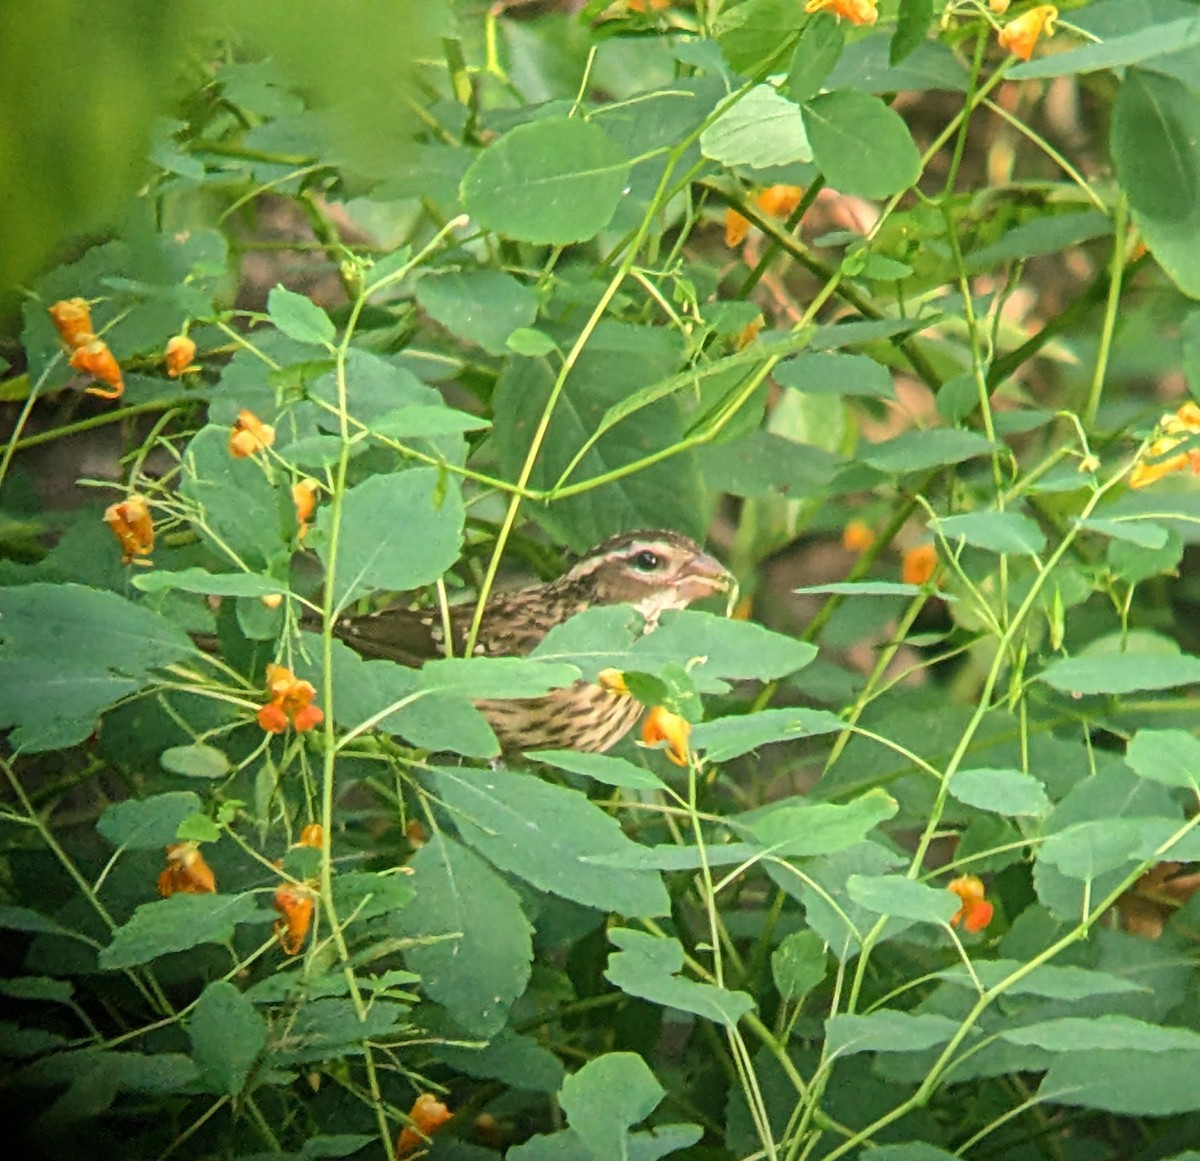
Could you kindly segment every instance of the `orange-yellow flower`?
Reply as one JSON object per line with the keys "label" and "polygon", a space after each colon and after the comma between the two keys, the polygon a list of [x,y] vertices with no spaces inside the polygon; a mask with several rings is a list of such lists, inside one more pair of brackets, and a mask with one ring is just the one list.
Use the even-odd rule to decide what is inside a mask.
{"label": "orange-yellow flower", "polygon": [[805,12],[810,14],[822,11],[828,11],[857,25],[872,25],[878,20],[877,4],[878,0],[808,0],[805,6]]}
{"label": "orange-yellow flower", "polygon": [[671,0],[627,0],[627,6],[630,11],[643,13],[649,10],[663,10],[671,6]]}
{"label": "orange-yellow flower", "polygon": [[309,823],[302,830],[297,845],[320,850],[323,846],[323,826],[319,823]]}
{"label": "orange-yellow flower", "polygon": [[1129,482],[1132,488],[1144,487],[1176,471],[1182,470],[1190,466],[1194,474],[1200,473],[1200,447],[1172,455],[1172,450],[1190,436],[1200,435],[1200,406],[1190,401],[1181,406],[1176,413],[1164,415],[1160,421],[1159,427],[1161,434],[1153,440],[1147,449],[1144,458],[1140,458],[1132,471]]}
{"label": "orange-yellow flower", "polygon": [[653,706],[646,716],[642,728],[642,741],[649,746],[656,746],[662,742],[666,743],[665,752],[670,761],[680,766],[687,766],[690,759],[689,740],[691,725],[686,719],[662,706]]}
{"label": "orange-yellow flower", "polygon": [[87,340],[74,348],[69,361],[72,368],[82,371],[109,385],[107,389],[91,385],[85,391],[107,399],[115,399],[121,396],[124,390],[124,385],[120,367],[108,346],[104,341],[95,336],[80,336]]}
{"label": "orange-yellow flower", "polygon": [[1039,5],[1006,24],[998,33],[999,44],[1002,48],[1026,61],[1030,60],[1037,42],[1043,31],[1047,37],[1054,35],[1054,22],[1058,16],[1058,9],[1053,5]]}
{"label": "orange-yellow flower", "polygon": [[199,367],[192,362],[196,352],[196,343],[185,335],[176,335],[169,340],[166,347],[165,356],[166,367],[168,376],[172,378],[178,378],[186,373],[197,371]]}
{"label": "orange-yellow flower", "polygon": [[149,508],[144,498],[134,492],[124,501],[107,507],[103,517],[123,549],[122,563],[127,565],[134,562],[136,557],[150,555],[154,544],[154,528]]}
{"label": "orange-yellow flower", "polygon": [[936,549],[932,543],[925,543],[916,547],[905,553],[902,562],[901,574],[903,582],[907,584],[920,585],[928,583],[936,572],[938,561]]}
{"label": "orange-yellow flower", "polygon": [[404,1127],[399,1134],[396,1147],[396,1159],[400,1161],[422,1146],[433,1133],[454,1116],[447,1106],[430,1093],[424,1093],[417,1097],[409,1113],[410,1125]]}
{"label": "orange-yellow flower", "polygon": [[1011,0],[989,0],[989,9],[995,14],[1005,14],[1010,6]]}
{"label": "orange-yellow flower", "polygon": [[273,930],[286,955],[298,955],[311,924],[314,908],[314,898],[311,889],[306,886],[298,886],[284,882],[276,890],[273,902],[274,909],[282,916],[276,921]]}
{"label": "orange-yellow flower", "polygon": [[[776,184],[760,191],[753,198],[754,203],[765,215],[785,219],[791,215],[800,203],[803,193],[799,187],[781,184]],[[725,240],[727,247],[732,249],[740,245],[747,235],[750,224],[747,218],[735,209],[730,208],[726,212],[726,223]]]}
{"label": "orange-yellow flower", "polygon": [[856,518],[850,520],[844,528],[842,536],[842,545],[846,550],[861,554],[874,544],[876,538],[875,533],[865,521]]}
{"label": "orange-yellow flower", "polygon": [[231,431],[229,442],[229,454],[236,458],[247,458],[264,449],[273,445],[275,438],[275,431],[272,425],[265,424],[249,410],[242,409],[239,413]]}
{"label": "orange-yellow flower", "polygon": [[177,893],[196,894],[216,892],[215,876],[207,864],[196,842],[191,841],[169,845],[166,849],[167,866],[159,875],[157,885],[158,893],[165,898]]}
{"label": "orange-yellow flower", "polygon": [[759,315],[739,332],[734,345],[738,351],[743,350],[751,344],[762,330],[765,324],[763,316]]}
{"label": "orange-yellow flower", "polygon": [[94,337],[89,304],[85,299],[77,297],[56,302],[48,308],[48,312],[63,342],[72,350],[91,341]]}
{"label": "orange-yellow flower", "polygon": [[267,664],[267,686],[271,695],[270,701],[259,709],[256,719],[261,728],[272,733],[282,733],[290,723],[298,733],[312,729],[324,719],[323,711],[311,703],[316,691],[311,683],[297,679],[292,672],[283,666]]}
{"label": "orange-yellow flower", "polygon": [[994,906],[986,900],[984,884],[976,875],[966,875],[951,880],[947,885],[947,889],[959,897],[962,904],[958,911],[952,916],[950,922],[952,926],[962,925],[967,932],[974,934],[984,929],[990,923],[994,913]]}
{"label": "orange-yellow flower", "polygon": [[293,485],[291,491],[296,511],[299,528],[298,535],[300,539],[304,538],[310,526],[308,522],[314,510],[316,494],[320,486],[316,480],[306,478]]}

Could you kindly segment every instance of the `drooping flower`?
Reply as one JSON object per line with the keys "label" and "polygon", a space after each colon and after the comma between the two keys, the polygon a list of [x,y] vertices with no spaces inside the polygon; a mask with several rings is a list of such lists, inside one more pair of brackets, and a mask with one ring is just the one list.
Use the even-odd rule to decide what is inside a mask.
{"label": "drooping flower", "polygon": [[842,536],[842,546],[850,552],[861,553],[872,547],[876,539],[875,533],[865,521],[856,518],[850,520],[845,526]]}
{"label": "drooping flower", "polygon": [[991,922],[994,912],[993,904],[986,900],[984,883],[975,875],[964,875],[951,880],[947,885],[947,889],[959,897],[962,905],[950,920],[952,926],[962,925],[967,932],[974,934],[984,929]]}
{"label": "drooping flower", "polygon": [[[124,501],[108,506],[103,517],[123,549],[122,563],[127,565],[135,562],[135,558],[148,556],[154,548],[154,532],[152,518],[146,500],[134,492]],[[136,561],[141,564],[148,564],[148,561]]]}
{"label": "drooping flower", "polygon": [[653,706],[646,716],[642,728],[642,740],[648,746],[655,746],[665,741],[665,753],[669,760],[678,766],[688,766],[690,758],[689,741],[691,726],[686,719],[662,706]]}
{"label": "drooping flower", "polygon": [[1174,448],[1191,436],[1200,435],[1200,406],[1190,401],[1181,406],[1176,413],[1163,415],[1159,424],[1160,434],[1154,439],[1135,465],[1129,480],[1130,488],[1144,487],[1172,473],[1190,467],[1194,474],[1200,474],[1200,447],[1171,455]]}
{"label": "drooping flower", "polygon": [[247,458],[273,445],[275,438],[275,431],[272,425],[265,424],[247,409],[241,409],[231,431],[229,442],[229,454],[236,458]]}
{"label": "drooping flower", "polygon": [[291,491],[297,515],[298,525],[298,538],[303,539],[309,530],[310,525],[308,521],[314,511],[316,495],[320,487],[318,482],[310,478],[306,478],[293,485]]}
{"label": "drooping flower", "polygon": [[[758,192],[753,199],[754,204],[766,215],[786,220],[800,204],[803,192],[799,187],[777,183]],[[749,220],[737,210],[731,208],[726,211],[726,225],[725,240],[727,247],[734,249],[743,242],[748,232],[750,224]]]}
{"label": "drooping flower", "polygon": [[108,385],[107,389],[93,385],[86,388],[86,392],[107,399],[117,399],[123,394],[124,384],[120,367],[106,343],[94,336],[82,336],[88,340],[75,347],[69,361],[71,367],[86,373]]}
{"label": "drooping flower", "polygon": [[1048,37],[1054,35],[1054,23],[1058,16],[1058,9],[1053,5],[1046,4],[1033,8],[1006,24],[998,33],[999,46],[1026,61],[1030,60],[1038,40],[1043,33]]}
{"label": "drooping flower", "polygon": [[166,367],[168,376],[172,378],[178,378],[187,373],[198,371],[199,367],[192,362],[196,352],[196,343],[187,336],[181,334],[173,337],[168,341],[165,352]]}
{"label": "drooping flower", "polygon": [[871,25],[877,22],[878,16],[877,6],[878,0],[808,0],[805,6],[805,12],[811,14],[822,11],[828,11],[839,18],[843,18],[856,25]]}
{"label": "drooping flower", "polygon": [[319,823],[308,823],[302,830],[297,845],[319,850],[323,848],[323,826]]}
{"label": "drooping flower", "polygon": [[94,337],[89,304],[85,299],[77,297],[56,302],[48,308],[48,312],[63,342],[72,350],[91,341]]}
{"label": "drooping flower", "polygon": [[431,1093],[424,1093],[417,1097],[409,1113],[410,1125],[406,1125],[400,1132],[396,1147],[396,1157],[398,1161],[408,1156],[427,1142],[428,1138],[441,1126],[451,1119],[453,1115],[446,1105],[440,1101]]}
{"label": "drooping flower", "polygon": [[311,683],[297,679],[293,673],[283,666],[267,664],[267,686],[271,696],[269,702],[260,708],[257,715],[257,721],[261,728],[272,733],[282,733],[290,723],[298,733],[312,729],[324,719],[323,711],[311,703],[316,691]]}
{"label": "drooping flower", "polygon": [[931,543],[926,543],[917,546],[904,554],[901,569],[902,581],[907,584],[923,585],[929,582],[936,572],[938,561],[936,547]]}
{"label": "drooping flower", "polygon": [[282,917],[275,921],[273,929],[285,954],[290,956],[298,954],[310,929],[314,908],[314,895],[309,887],[285,882],[278,887],[274,895],[273,907]]}
{"label": "drooping flower", "polygon": [[597,673],[597,681],[606,691],[625,697],[629,696],[630,692],[624,674],[620,669],[608,668]]}
{"label": "drooping flower", "polygon": [[207,864],[196,841],[174,843],[166,847],[167,866],[159,875],[157,885],[158,893],[165,898],[177,893],[193,894],[216,893],[215,875]]}
{"label": "drooping flower", "polygon": [[1010,6],[1011,0],[989,0],[989,9],[995,14],[1001,15],[1007,12]]}

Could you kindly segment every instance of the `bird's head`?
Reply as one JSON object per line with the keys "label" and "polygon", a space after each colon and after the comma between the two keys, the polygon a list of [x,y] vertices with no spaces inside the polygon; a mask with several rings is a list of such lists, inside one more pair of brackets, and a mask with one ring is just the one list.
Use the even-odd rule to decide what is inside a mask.
{"label": "bird's head", "polygon": [[691,539],[673,531],[656,530],[623,533],[606,540],[579,560],[563,578],[563,584],[588,591],[588,603],[603,605],[627,603],[638,609],[649,625],[653,625],[662,611],[683,608],[693,601],[731,589],[734,579],[723,566]]}

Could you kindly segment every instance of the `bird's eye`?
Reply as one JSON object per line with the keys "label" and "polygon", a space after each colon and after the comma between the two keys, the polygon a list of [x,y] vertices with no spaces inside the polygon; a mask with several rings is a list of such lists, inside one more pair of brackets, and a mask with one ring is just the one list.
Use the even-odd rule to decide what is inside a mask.
{"label": "bird's eye", "polygon": [[642,550],[635,555],[633,559],[633,564],[639,571],[646,572],[652,572],[659,568],[662,562],[662,558],[654,552],[649,550]]}

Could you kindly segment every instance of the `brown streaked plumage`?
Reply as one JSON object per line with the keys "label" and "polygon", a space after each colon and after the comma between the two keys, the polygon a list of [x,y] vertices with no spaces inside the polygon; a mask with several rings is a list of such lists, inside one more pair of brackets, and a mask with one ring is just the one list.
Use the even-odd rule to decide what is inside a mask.
{"label": "brown streaked plumage", "polygon": [[[724,568],[692,540],[674,531],[655,530],[619,534],[592,549],[559,579],[493,596],[484,612],[474,652],[486,656],[521,656],[529,653],[551,629],[592,606],[628,603],[642,613],[650,631],[663,611],[684,608],[693,601],[729,588],[732,579]],[[616,744],[636,722],[643,708],[635,699],[611,693],[594,684],[582,681],[535,699],[491,700],[477,702],[505,750],[566,749],[601,752]],[[387,659],[414,666],[446,653],[439,611],[390,608],[368,616],[344,621],[335,629],[340,638],[368,659]],[[461,657],[474,613],[474,605],[457,605],[450,609],[453,655]]]}

